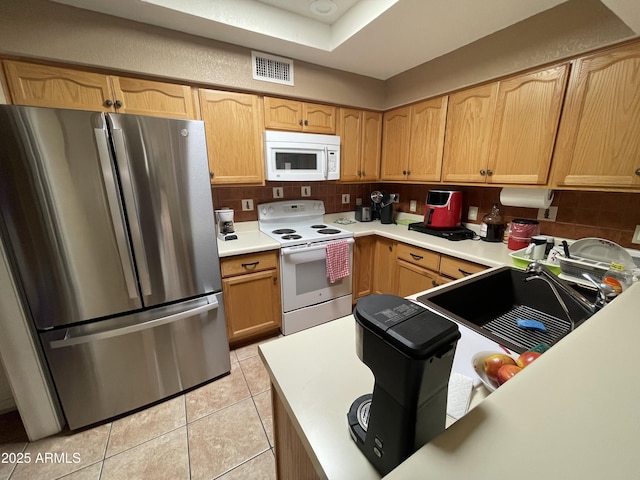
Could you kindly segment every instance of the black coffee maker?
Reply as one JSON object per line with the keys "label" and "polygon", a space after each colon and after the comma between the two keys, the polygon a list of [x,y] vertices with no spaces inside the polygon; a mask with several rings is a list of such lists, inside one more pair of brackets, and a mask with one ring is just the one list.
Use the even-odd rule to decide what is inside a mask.
{"label": "black coffee maker", "polygon": [[389,224],[393,223],[393,203],[395,198],[395,194],[388,194],[387,192],[375,191],[371,193],[372,207],[372,219],[375,220],[379,219],[382,224]]}
{"label": "black coffee maker", "polygon": [[360,298],[354,310],[356,322],[356,348],[358,357],[371,369],[375,378],[373,393],[361,396],[354,401],[347,415],[350,433],[357,445],[382,476],[388,473],[418,449],[445,430],[448,384],[456,346],[460,333],[456,324],[404,298],[381,294]]}

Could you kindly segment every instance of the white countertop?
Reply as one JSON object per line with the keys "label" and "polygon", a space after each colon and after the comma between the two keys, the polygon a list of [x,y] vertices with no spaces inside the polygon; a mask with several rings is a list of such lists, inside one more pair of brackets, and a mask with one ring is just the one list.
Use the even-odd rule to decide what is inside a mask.
{"label": "white countertop", "polygon": [[[452,241],[414,231],[409,231],[407,226],[394,224],[385,225],[376,220],[372,222],[357,222],[350,224],[335,224],[340,228],[353,232],[355,237],[370,235],[377,235],[474,262],[491,267],[512,264],[512,259],[508,256],[510,252],[505,243],[493,243],[476,240]],[[258,222],[242,222],[235,225],[238,239],[227,241],[218,240],[218,254],[222,257],[275,249],[280,248],[278,242],[258,230]],[[354,212],[325,215],[325,223],[333,223],[340,218],[354,219]],[[402,218],[415,218],[418,222],[422,217],[406,214],[400,214]]]}
{"label": "white countertop", "polygon": [[[619,479],[636,478],[640,469],[640,415],[638,408],[640,385],[637,374],[637,352],[640,335],[640,283],[630,289],[560,342],[517,376],[481,402],[487,391],[479,387],[471,403],[478,405],[434,440],[420,449],[385,478],[392,479],[491,479],[508,477],[523,479],[555,478],[580,479]],[[353,400],[373,389],[373,374],[356,356],[354,318],[349,316],[261,345],[260,350],[276,390],[281,397],[295,427],[318,469],[329,479],[374,479],[380,477],[355,445],[348,433],[346,414]]]}

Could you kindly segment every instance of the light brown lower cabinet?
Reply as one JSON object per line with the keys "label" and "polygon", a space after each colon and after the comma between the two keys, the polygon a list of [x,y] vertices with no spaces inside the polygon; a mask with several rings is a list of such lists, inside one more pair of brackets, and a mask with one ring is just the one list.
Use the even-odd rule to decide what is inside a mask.
{"label": "light brown lower cabinet", "polygon": [[354,259],[353,292],[353,300],[354,304],[360,298],[369,295],[373,292],[374,264],[374,257],[376,241],[375,236],[368,236],[364,237],[359,237],[355,239]]}
{"label": "light brown lower cabinet", "polygon": [[276,478],[279,480],[297,480],[301,479],[310,480],[320,479],[321,477],[317,474],[312,461],[303,444],[275,388],[272,383],[271,389],[275,446],[276,468]]}
{"label": "light brown lower cabinet", "polygon": [[278,251],[273,251],[229,257],[221,259],[222,283],[228,338],[231,345],[242,343],[276,332],[280,329],[282,316],[281,304],[279,270]]}
{"label": "light brown lower cabinet", "polygon": [[381,237],[376,237],[374,263],[373,293],[380,294],[395,294],[396,290],[397,276],[396,241]]}
{"label": "light brown lower cabinet", "polygon": [[440,271],[441,275],[454,279],[462,278],[487,269],[488,267],[476,263],[463,260],[453,257],[442,255],[440,265]]}

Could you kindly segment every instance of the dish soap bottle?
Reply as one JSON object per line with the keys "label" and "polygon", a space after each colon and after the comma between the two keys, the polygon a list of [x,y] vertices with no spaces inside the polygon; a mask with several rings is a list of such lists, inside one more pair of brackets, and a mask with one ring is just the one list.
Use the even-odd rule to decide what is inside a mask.
{"label": "dish soap bottle", "polygon": [[631,272],[626,270],[623,264],[612,262],[608,271],[603,275],[603,283],[604,283],[612,287],[618,295],[628,288],[632,283],[633,280]]}
{"label": "dish soap bottle", "polygon": [[493,204],[491,211],[483,217],[480,232],[481,239],[488,242],[503,242],[505,227],[502,216],[497,204]]}

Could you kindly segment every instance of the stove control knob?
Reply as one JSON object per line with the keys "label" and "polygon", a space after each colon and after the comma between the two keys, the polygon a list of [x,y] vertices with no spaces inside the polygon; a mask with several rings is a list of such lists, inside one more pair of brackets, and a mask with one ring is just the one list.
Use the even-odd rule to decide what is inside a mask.
{"label": "stove control knob", "polygon": [[269,207],[268,211],[269,211],[270,214],[273,214],[274,213],[274,209],[273,207]]}
{"label": "stove control knob", "polygon": [[264,216],[265,214],[266,216],[267,210],[264,206],[261,210],[261,212]]}

